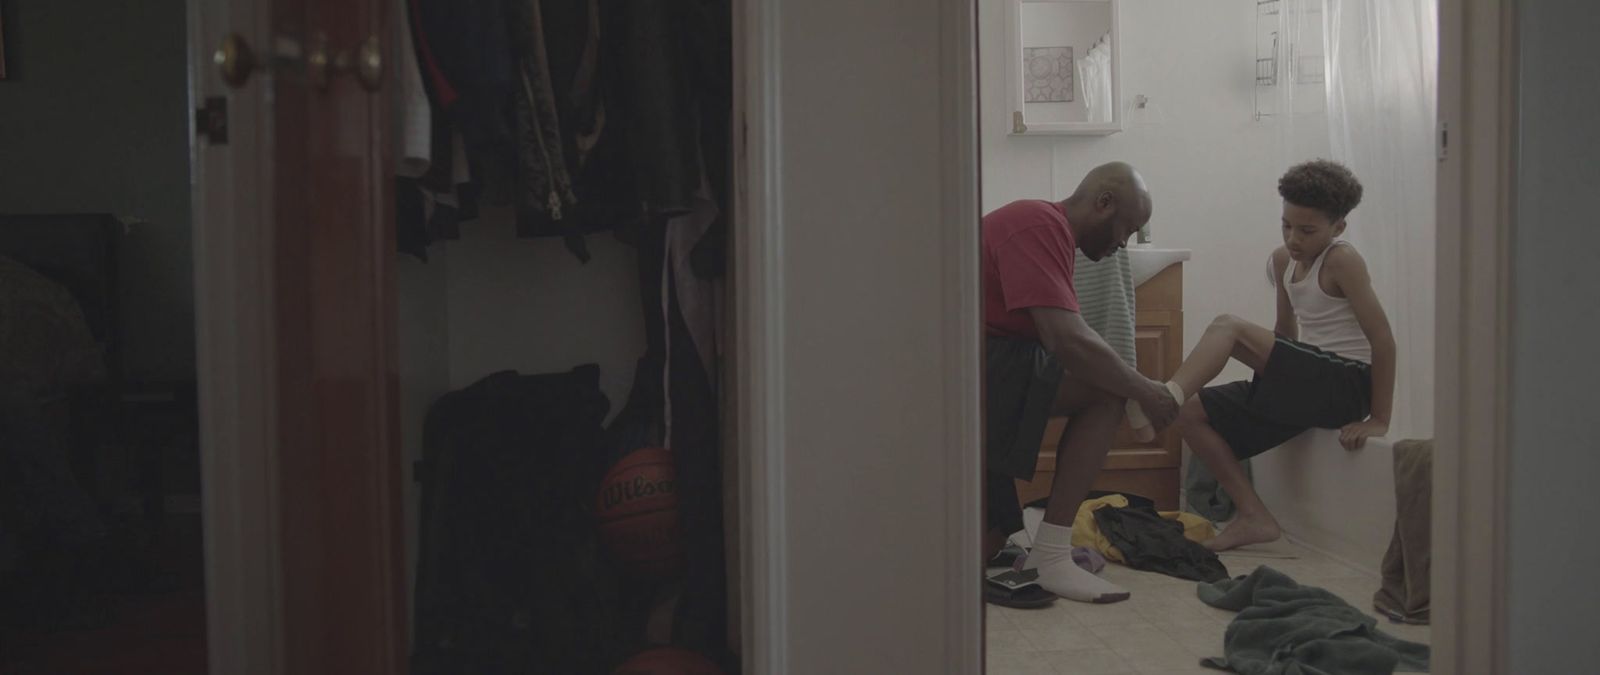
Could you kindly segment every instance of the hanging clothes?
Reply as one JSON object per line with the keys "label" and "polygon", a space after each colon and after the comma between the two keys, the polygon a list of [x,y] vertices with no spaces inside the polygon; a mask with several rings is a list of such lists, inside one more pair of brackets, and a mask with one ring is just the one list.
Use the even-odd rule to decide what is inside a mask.
{"label": "hanging clothes", "polygon": [[674,643],[731,659],[725,648],[727,623],[719,380],[720,281],[703,279],[692,272],[693,242],[700,239],[720,213],[709,200],[702,200],[696,212],[639,230],[639,278],[648,350],[639,362],[627,404],[610,426],[618,456],[644,444],[658,444],[672,451],[686,557],[682,583],[671,628]]}
{"label": "hanging clothes", "polygon": [[709,186],[703,185],[691,212],[668,221],[666,227],[666,257],[672,295],[678,306],[690,338],[689,343],[681,346],[695,351],[700,361],[713,376],[722,353],[720,335],[722,324],[723,284],[718,275],[702,274],[695,262],[695,254],[716,223],[722,221],[722,214],[711,195]]}
{"label": "hanging clothes", "polygon": [[463,146],[459,138],[447,125],[436,120],[430,140],[430,156],[451,159],[430,162],[428,170],[419,177],[397,176],[395,180],[396,214],[396,238],[398,250],[427,262],[427,248],[437,241],[460,239],[460,222],[476,219],[477,215],[476,185],[472,182]]}
{"label": "hanging clothes", "polygon": [[705,177],[720,186],[723,182],[705,163],[720,160],[720,153],[705,144],[727,136],[727,121],[731,105],[731,6],[728,0],[682,0],[674,3],[651,0],[614,0],[602,4],[603,60],[613,68],[606,73],[609,97],[608,124],[620,124],[631,148],[629,156],[639,199],[650,213],[674,216],[690,212]]}
{"label": "hanging clothes", "polygon": [[509,203],[515,181],[517,137],[508,107],[517,81],[517,62],[508,25],[511,0],[411,0],[413,25],[417,53],[436,113],[448,119],[453,128],[460,132],[474,171],[484,186],[492,203]]}
{"label": "hanging clothes", "polygon": [[419,33],[421,12],[418,0],[397,0],[400,4],[402,41],[396,75],[400,88],[399,136],[399,161],[396,168],[395,195],[396,242],[398,251],[427,262],[429,246],[438,241],[459,238],[459,221],[476,218],[476,203],[463,142],[444,111],[459,97],[443,74],[425,36]]}
{"label": "hanging clothes", "polygon": [[[536,0],[411,0],[417,57],[437,116],[444,118],[459,137],[473,176],[473,190],[455,190],[459,201],[452,206],[464,213],[476,211],[476,198],[515,208],[519,237],[565,237],[568,248],[583,261],[589,257],[582,235],[614,228],[639,214],[639,202],[626,194],[632,183],[623,167],[629,152],[621,135],[607,134],[600,76],[600,13],[598,0],[579,2],[544,2]],[[436,183],[432,186],[441,194],[452,191]]]}
{"label": "hanging clothes", "polygon": [[597,0],[581,2],[543,2],[539,0],[521,0],[509,3],[509,21],[517,70],[511,104],[517,143],[517,171],[513,194],[519,236],[564,236],[572,252],[586,262],[589,256],[580,236],[583,232],[607,229],[612,225],[583,220],[578,212],[579,196],[575,189],[575,177],[581,169],[575,137],[577,133],[596,134],[600,110],[594,98],[600,30]]}
{"label": "hanging clothes", "polygon": [[635,378],[644,392],[660,392],[664,436],[674,456],[687,555],[683,585],[672,629],[674,642],[731,660],[725,649],[727,628],[720,404],[722,301],[731,135],[731,7],[727,0],[697,0],[669,3],[640,0],[619,0],[601,5],[602,59],[607,133],[600,140],[626,138],[626,168],[607,166],[613,177],[626,173],[630,181],[609,187],[628,195],[644,214],[631,225],[624,224],[618,234],[638,248],[648,350],[639,367],[655,369],[649,378]]}
{"label": "hanging clothes", "polygon": [[400,43],[395,52],[399,60],[396,66],[395,79],[398,90],[396,123],[398,128],[397,176],[416,178],[426,173],[432,158],[431,152],[432,116],[431,106],[416,55],[412,28],[409,19],[408,0],[393,0],[402,18],[398,27]]}

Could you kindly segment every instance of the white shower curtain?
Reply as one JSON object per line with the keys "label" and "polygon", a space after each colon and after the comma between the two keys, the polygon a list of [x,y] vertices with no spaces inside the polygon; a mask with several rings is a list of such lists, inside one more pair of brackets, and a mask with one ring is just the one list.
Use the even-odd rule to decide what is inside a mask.
{"label": "white shower curtain", "polygon": [[1077,73],[1083,92],[1083,98],[1087,111],[1087,121],[1091,123],[1107,123],[1112,121],[1113,103],[1113,93],[1111,83],[1111,38],[1108,33],[1077,62]]}
{"label": "white shower curtain", "polygon": [[1437,0],[1326,0],[1325,26],[1327,115],[1332,158],[1349,166],[1364,184],[1364,201],[1349,218],[1345,236],[1365,257],[1378,295],[1391,321],[1398,346],[1395,407],[1389,438],[1433,436],[1435,276],[1435,159],[1437,43]]}

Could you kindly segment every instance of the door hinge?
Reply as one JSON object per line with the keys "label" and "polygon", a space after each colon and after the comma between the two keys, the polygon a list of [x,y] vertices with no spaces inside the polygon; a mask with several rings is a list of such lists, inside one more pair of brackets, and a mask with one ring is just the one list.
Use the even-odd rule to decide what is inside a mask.
{"label": "door hinge", "polygon": [[204,139],[211,145],[227,145],[229,137],[228,128],[227,98],[222,96],[206,97],[203,105],[195,110],[195,127],[197,136]]}
{"label": "door hinge", "polygon": [[1449,153],[1449,146],[1448,123],[1440,120],[1439,124],[1437,144],[1437,159],[1442,162],[1448,159]]}

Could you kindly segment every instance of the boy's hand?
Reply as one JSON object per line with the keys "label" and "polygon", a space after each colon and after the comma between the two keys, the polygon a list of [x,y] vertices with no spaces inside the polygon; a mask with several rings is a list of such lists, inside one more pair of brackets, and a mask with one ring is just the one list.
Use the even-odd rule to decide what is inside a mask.
{"label": "boy's hand", "polygon": [[1388,423],[1379,420],[1369,419],[1364,421],[1348,424],[1341,429],[1340,442],[1348,450],[1355,450],[1363,448],[1368,438],[1385,436],[1389,429]]}

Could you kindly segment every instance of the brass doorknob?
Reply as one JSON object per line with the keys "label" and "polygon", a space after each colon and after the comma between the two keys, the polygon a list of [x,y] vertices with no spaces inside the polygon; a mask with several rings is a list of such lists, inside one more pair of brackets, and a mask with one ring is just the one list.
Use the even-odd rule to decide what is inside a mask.
{"label": "brass doorknob", "polygon": [[213,56],[213,60],[223,81],[233,88],[239,88],[245,85],[259,64],[253,51],[244,37],[237,33],[230,33],[225,37]]}
{"label": "brass doorknob", "polygon": [[286,36],[275,36],[265,62],[258,56],[244,37],[238,33],[231,33],[223,39],[222,43],[213,55],[213,60],[223,81],[235,89],[245,86],[256,72],[269,69],[292,74],[302,74],[315,85],[320,87],[325,84],[329,60],[326,49],[326,39],[315,35],[309,44],[302,44],[299,40]]}
{"label": "brass doorknob", "polygon": [[222,80],[234,89],[245,86],[256,71],[268,68],[303,75],[306,82],[319,90],[327,89],[332,74],[347,73],[354,75],[363,88],[369,91],[378,91],[382,81],[382,60],[381,43],[376,35],[370,36],[353,52],[341,51],[330,57],[326,35],[318,33],[305,43],[283,36],[275,37],[270,61],[262,62],[244,37],[237,33],[228,34],[212,57]]}
{"label": "brass doorknob", "polygon": [[364,89],[370,92],[379,91],[382,83],[383,65],[381,43],[378,35],[371,35],[360,44],[353,54],[349,52],[341,52],[335,57],[334,66],[335,71],[353,74]]}

